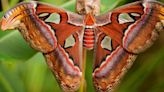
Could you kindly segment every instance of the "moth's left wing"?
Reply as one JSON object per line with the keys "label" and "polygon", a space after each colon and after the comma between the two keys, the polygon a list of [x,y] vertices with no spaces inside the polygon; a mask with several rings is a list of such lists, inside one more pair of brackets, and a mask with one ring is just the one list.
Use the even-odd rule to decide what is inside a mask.
{"label": "moth's left wing", "polygon": [[82,35],[83,29],[83,16],[68,12],[60,8],[54,7],[50,5],[43,3],[32,1],[30,2],[24,2],[19,4],[13,8],[8,11],[2,19],[2,23],[1,27],[3,30],[10,29],[19,29],[20,32],[25,39],[30,45],[30,46],[38,51],[40,51],[44,55],[49,67],[53,72],[60,85],[61,88],[65,91],[76,91],[78,90],[81,83],[82,76],[82,72],[83,52],[83,47],[82,43],[83,33]]}
{"label": "moth's left wing", "polygon": [[94,62],[93,79],[94,85],[96,88],[96,90],[103,92],[110,91],[116,87],[120,80],[127,70],[131,66],[137,55],[139,53],[151,46],[153,42],[157,37],[159,31],[163,30],[164,22],[164,7],[162,3],[156,2],[147,2],[139,1],[121,7],[111,12],[109,12],[103,15],[96,17],[96,22],[97,26],[95,30],[96,33],[95,40],[96,38],[94,50],[95,51]]}
{"label": "moth's left wing", "polygon": [[[54,37],[56,37],[57,41],[57,45],[53,52],[48,53],[44,53],[45,58],[50,68],[53,72],[60,85],[61,88],[65,91],[76,91],[78,90],[81,83],[82,75],[82,70],[83,56],[84,56],[82,44],[83,30],[83,26],[82,28],[83,22],[83,16],[81,16],[77,14],[63,10],[63,9],[52,7],[52,6],[41,3],[37,3],[36,11],[35,14],[40,18],[38,19],[42,20],[45,25],[51,28],[54,33]],[[60,20],[58,20],[52,19],[56,17]]]}

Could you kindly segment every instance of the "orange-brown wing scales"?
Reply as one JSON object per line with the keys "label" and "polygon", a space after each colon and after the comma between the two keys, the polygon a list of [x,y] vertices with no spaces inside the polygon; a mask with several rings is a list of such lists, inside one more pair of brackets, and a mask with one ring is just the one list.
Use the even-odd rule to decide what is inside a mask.
{"label": "orange-brown wing scales", "polygon": [[[81,81],[82,75],[82,62],[84,61],[83,58],[84,54],[83,53],[82,41],[80,41],[78,37],[80,33],[78,33],[78,32],[71,35],[72,39],[74,39],[74,43],[73,44],[69,43],[66,39],[63,43],[62,41],[63,45],[59,44],[58,45],[54,52],[44,54],[46,61],[50,68],[53,72],[60,85],[61,88],[65,91],[77,91],[79,89]],[[69,39],[68,37],[67,39]]]}
{"label": "orange-brown wing scales", "polygon": [[84,54],[83,47],[90,48],[90,49],[94,48],[94,62],[93,79],[94,85],[98,91],[109,91],[116,87],[120,79],[132,64],[136,57],[138,53],[139,53],[151,46],[158,36],[158,32],[164,29],[164,6],[162,3],[151,1],[140,1],[126,5],[106,14],[99,16],[94,18],[92,14],[89,14],[86,18],[82,16],[68,12],[62,9],[57,8],[46,4],[32,1],[32,2],[18,4],[17,6],[9,10],[2,19],[1,24],[1,30],[12,29],[19,29],[21,33],[27,42],[35,49],[43,53],[48,64],[50,68],[53,72],[57,79],[61,87],[65,91],[77,91],[80,85],[82,74],[82,64],[84,60]]}
{"label": "orange-brown wing scales", "polygon": [[64,42],[66,39],[67,38],[72,34],[77,31],[81,31],[80,30],[82,31],[83,30],[82,27],[75,26],[71,25],[64,23],[66,24],[60,24],[60,25],[52,23],[48,23],[55,31],[55,35],[58,41],[58,43],[62,45],[63,47],[64,43]]}
{"label": "orange-brown wing scales", "polygon": [[[102,48],[101,44],[100,46],[102,40],[103,40],[106,35],[102,33],[98,36],[100,37],[95,37],[97,38],[96,43],[94,47],[94,59],[95,57],[94,62],[93,70],[94,70],[99,67],[100,67],[101,64],[106,57],[107,55],[111,54],[111,51],[109,50],[105,50],[107,49]],[[112,45],[113,45],[113,44],[112,43]],[[118,44],[117,43],[117,45],[118,45]]]}
{"label": "orange-brown wing scales", "polygon": [[[55,32],[55,37],[56,37],[59,44],[63,45],[64,40],[66,40],[66,38],[72,34],[77,31],[82,30],[82,27],[80,26],[76,26],[72,24],[71,24],[68,22],[69,20],[74,15],[69,13],[68,13],[65,11],[64,10],[52,7],[53,6],[45,5],[43,7],[43,4],[39,3],[37,6],[36,14],[39,16],[41,15],[40,19],[43,19],[43,21],[50,26],[51,26],[52,30],[53,28]],[[47,16],[46,13],[47,15],[48,13],[48,17],[49,16],[52,15],[54,14],[59,16],[58,19],[59,22],[57,23],[54,21],[56,20],[52,21],[48,21],[48,19],[49,17],[47,19],[43,17]],[[79,20],[77,19],[74,21]],[[82,21],[79,22],[81,22],[82,24]],[[53,18],[52,16],[51,18]],[[55,9],[52,9],[53,8]],[[55,16],[54,17],[55,19]],[[80,21],[77,21],[78,22]]]}
{"label": "orange-brown wing scales", "polygon": [[[44,54],[46,60],[49,67],[54,74],[59,84],[63,91],[67,92],[67,91],[71,92],[76,91],[78,90],[80,86],[81,78],[82,75],[81,71],[78,66],[76,66],[73,62],[73,61],[69,56],[67,52],[59,45],[58,45],[56,49],[54,49],[56,50],[50,53]],[[79,64],[79,60],[78,63],[77,65]]]}
{"label": "orange-brown wing scales", "polygon": [[100,63],[100,67],[95,69],[93,73],[93,82],[95,87],[97,91],[104,92],[110,92],[115,89],[118,85],[120,81],[120,80],[131,66],[135,60],[136,56],[137,55],[131,54],[127,52],[121,47],[117,47],[115,51],[113,51],[109,56],[108,54],[106,58],[102,63],[101,65]]}
{"label": "orange-brown wing scales", "polygon": [[35,5],[32,3],[20,3],[15,7],[11,9],[7,12],[6,13],[2,19],[2,21],[1,25],[2,30],[13,29],[19,29],[21,33],[25,39],[29,44],[31,47],[35,49],[44,53],[47,53],[53,51],[56,47],[57,43],[56,39],[53,34],[53,30],[51,28],[47,27],[45,23],[40,20],[35,14],[35,9],[34,11]]}
{"label": "orange-brown wing scales", "polygon": [[[110,20],[109,24],[103,25],[105,26],[101,26],[98,28],[108,35],[114,40],[118,42],[121,46],[129,52],[137,54],[144,51],[145,50],[151,46],[158,36],[158,32],[162,30],[164,30],[164,24],[163,20],[164,16],[164,10],[163,12],[164,7],[163,7],[164,5],[158,2],[143,2],[139,1],[131,4],[126,5],[117,9],[112,12],[110,12]],[[110,32],[113,31],[115,32]]]}
{"label": "orange-brown wing scales", "polygon": [[95,87],[97,91],[103,92],[107,92],[112,90],[117,86],[119,82],[121,77],[125,74],[128,68],[132,65],[134,60],[135,60],[136,56],[137,55],[131,54],[129,53],[124,50],[117,42],[113,40],[108,36],[105,34],[101,32],[96,37],[97,37],[96,40],[94,56],[94,63],[93,78],[93,82]]}
{"label": "orange-brown wing scales", "polygon": [[137,20],[131,25],[126,30],[124,34],[125,36],[123,38],[123,47],[130,52],[134,53],[138,53],[142,52],[151,46],[153,43],[157,38],[159,33],[158,32],[162,30],[164,30],[164,25],[162,24],[163,20],[161,20],[159,16],[164,16],[164,15],[162,15],[160,10],[162,9],[160,8],[164,8],[164,6],[162,4],[156,3],[144,3],[144,13],[141,17],[141,18]]}
{"label": "orange-brown wing scales", "polygon": [[[96,34],[96,40],[94,49],[95,53],[94,65],[93,78],[94,85],[96,89],[97,90],[101,92],[110,92],[117,86],[119,82],[122,77],[130,67],[137,56],[137,54],[150,47],[153,42],[157,37],[159,31],[163,30],[164,23],[163,20],[164,17],[163,4],[156,2],[145,2],[140,1],[126,5],[106,14],[96,17],[96,23],[101,26],[96,27],[99,32],[99,33]],[[108,22],[106,21],[101,22],[102,19],[109,19]],[[108,17],[105,16],[108,15]]]}
{"label": "orange-brown wing scales", "polygon": [[[48,64],[50,68],[53,72],[59,82],[60,85],[63,90],[67,92],[68,91],[77,91],[80,85],[81,81],[82,73],[83,51],[83,46],[82,42],[83,35],[82,20],[82,16],[73,14],[74,13],[68,12],[64,10],[42,3],[31,1],[32,2],[23,3],[19,4],[15,7],[8,11],[5,15],[2,20],[2,28],[3,30],[10,29],[19,29],[21,33],[27,42],[35,49],[43,53]],[[80,18],[75,18],[78,17]]]}
{"label": "orange-brown wing scales", "polygon": [[[64,91],[76,91],[79,89],[81,81],[82,75],[82,65],[84,53],[83,52],[83,47],[82,40],[81,40],[83,37],[83,29],[81,25],[77,25],[82,23],[83,22],[80,18],[82,18],[82,17],[78,15],[74,15],[73,13],[67,12],[63,10],[56,8],[53,9],[52,7],[47,5],[47,6],[42,4],[38,4],[36,14],[41,17],[38,17],[43,21],[50,27],[54,30],[54,36],[56,37],[57,41],[57,46],[55,50],[53,52],[44,54],[46,60],[50,68],[53,72],[61,87]],[[50,20],[54,18],[57,18],[57,20],[52,21]],[[47,16],[47,18],[44,17]]]}
{"label": "orange-brown wing scales", "polygon": [[[109,35],[112,39],[116,41],[121,45],[122,45],[122,38],[124,37],[124,33],[126,29],[138,19],[141,17],[139,16],[131,16],[130,13],[136,13],[140,15],[142,15],[144,13],[142,3],[140,2],[134,2],[136,3],[129,4],[124,6],[117,9],[112,12],[109,12],[110,22],[107,24],[103,26],[98,26],[98,30],[99,29],[105,33],[105,34]],[[128,21],[127,19],[127,23],[125,19],[121,21],[125,22],[124,21],[126,22],[124,23],[120,23],[121,19],[121,18],[118,17],[122,14],[122,15],[125,14],[123,15],[127,14],[135,19],[133,20],[135,21]],[[128,16],[122,16],[126,18]]]}

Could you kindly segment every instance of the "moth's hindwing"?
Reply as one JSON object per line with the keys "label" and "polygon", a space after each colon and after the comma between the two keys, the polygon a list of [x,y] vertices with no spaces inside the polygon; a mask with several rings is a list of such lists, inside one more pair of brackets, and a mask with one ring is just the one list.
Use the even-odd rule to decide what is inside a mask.
{"label": "moth's hindwing", "polygon": [[115,41],[113,40],[108,36],[103,33],[102,34],[98,36],[97,42],[94,49],[95,49],[95,56],[93,78],[93,82],[95,87],[98,92],[110,92],[119,84],[120,80],[122,77],[127,71],[131,66],[133,63],[133,62],[137,56],[138,55],[136,55],[129,53],[124,49]]}

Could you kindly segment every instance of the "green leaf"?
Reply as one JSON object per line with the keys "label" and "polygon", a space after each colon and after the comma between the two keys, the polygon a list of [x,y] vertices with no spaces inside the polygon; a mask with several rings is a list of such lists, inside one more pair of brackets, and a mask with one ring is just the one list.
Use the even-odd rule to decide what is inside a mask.
{"label": "green leaf", "polygon": [[16,73],[17,66],[16,68],[16,64],[7,62],[0,62],[0,92],[25,92],[25,86],[23,84],[22,80],[20,80],[20,78],[17,72]]}
{"label": "green leaf", "polygon": [[[129,91],[136,92],[143,92],[141,91],[147,92],[163,92],[164,90],[164,89],[159,88],[162,87],[160,86],[164,87],[164,85],[163,86],[160,84],[164,84],[164,79],[163,80],[164,74],[161,73],[163,72],[157,72],[159,71],[163,71],[163,69],[164,61],[163,63],[164,57],[164,48],[161,44],[163,43],[164,37],[164,32],[161,32],[161,34],[159,38],[155,43],[153,46],[143,53],[139,55],[137,59],[132,67],[124,78],[118,90],[115,91],[118,92],[125,92]],[[160,78],[162,80],[157,80]],[[159,91],[155,91],[156,90],[161,90]],[[154,91],[153,90],[154,88]]]}
{"label": "green leaf", "polygon": [[11,59],[9,58],[15,59],[19,61],[24,60],[26,60],[31,57],[35,54],[36,54],[36,51],[35,51],[28,46],[28,45],[21,36],[19,32],[18,34],[18,31],[15,31],[11,32],[8,34],[0,38],[0,56],[1,56],[0,58],[1,60],[4,59],[2,60],[7,59]]}

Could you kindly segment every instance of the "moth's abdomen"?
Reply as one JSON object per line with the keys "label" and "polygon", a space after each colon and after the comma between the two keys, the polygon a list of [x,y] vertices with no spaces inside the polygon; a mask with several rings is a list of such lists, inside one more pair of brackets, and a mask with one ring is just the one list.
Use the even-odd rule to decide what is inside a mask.
{"label": "moth's abdomen", "polygon": [[89,49],[93,49],[94,43],[94,39],[95,41],[94,36],[94,30],[89,28],[86,28],[84,32],[83,45],[85,48]]}

